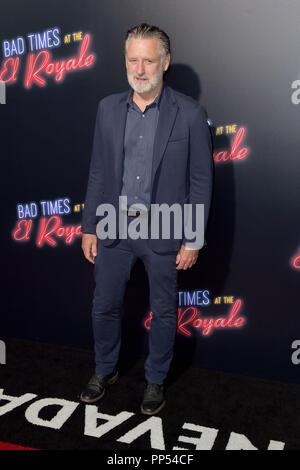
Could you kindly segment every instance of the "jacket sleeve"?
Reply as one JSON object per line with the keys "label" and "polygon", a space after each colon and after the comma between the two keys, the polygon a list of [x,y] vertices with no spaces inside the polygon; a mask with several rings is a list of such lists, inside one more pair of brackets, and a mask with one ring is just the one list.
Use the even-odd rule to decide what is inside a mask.
{"label": "jacket sleeve", "polygon": [[189,248],[200,249],[207,244],[205,236],[212,195],[213,169],[212,146],[212,140],[210,131],[205,114],[204,108],[199,104],[196,109],[190,122],[190,137],[189,160],[189,194],[188,203],[190,204],[188,213],[189,223],[193,230],[197,230],[196,223],[200,221],[196,216],[196,204],[204,204],[204,216],[203,224],[198,225],[202,231],[202,237],[197,239],[196,235],[192,238],[186,236],[186,231],[182,243]]}
{"label": "jacket sleeve", "polygon": [[102,195],[103,187],[102,155],[101,128],[102,110],[101,99],[98,106],[94,131],[93,143],[87,187],[82,216],[81,233],[87,233],[96,234],[96,229],[97,221],[96,210]]}

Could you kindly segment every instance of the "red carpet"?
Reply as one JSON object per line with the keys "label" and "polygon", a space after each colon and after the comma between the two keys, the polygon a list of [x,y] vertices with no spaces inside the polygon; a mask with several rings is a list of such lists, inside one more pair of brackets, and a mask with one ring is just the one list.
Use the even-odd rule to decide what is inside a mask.
{"label": "red carpet", "polygon": [[0,441],[0,450],[39,450],[30,447],[26,447],[18,445],[8,443]]}
{"label": "red carpet", "polygon": [[29,341],[5,339],[7,347],[7,363],[1,366],[0,391],[0,450],[35,449],[40,451],[34,455],[55,450],[98,450],[106,453],[107,462],[124,452],[130,454],[141,451],[162,452],[210,450],[280,450],[300,450],[299,430],[300,424],[300,384],[284,383],[218,371],[207,370],[176,362],[172,364],[166,385],[167,404],[158,416],[146,417],[140,413],[140,403],[144,387],[144,375],[143,360],[135,362],[121,354],[119,363],[120,379],[107,392],[101,401],[91,405],[81,403],[77,397],[93,372],[93,352],[89,351]]}

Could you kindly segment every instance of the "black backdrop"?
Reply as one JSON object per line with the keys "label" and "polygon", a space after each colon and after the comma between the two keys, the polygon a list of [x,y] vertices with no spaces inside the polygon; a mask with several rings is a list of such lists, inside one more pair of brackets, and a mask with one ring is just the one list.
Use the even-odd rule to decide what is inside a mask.
{"label": "black backdrop", "polygon": [[[6,104],[0,106],[1,126],[2,251],[1,314],[0,337],[14,337],[92,349],[91,308],[93,288],[93,267],[82,257],[80,236],[75,236],[72,243],[66,243],[62,237],[54,236],[55,247],[46,242],[38,246],[37,239],[42,220],[41,201],[69,200],[70,213],[60,215],[62,225],[79,227],[82,215],[74,209],[83,203],[87,181],[97,103],[103,96],[128,89],[122,45],[126,30],[142,21],[158,25],[170,35],[173,55],[171,68],[165,77],[170,86],[199,100],[206,109],[214,141],[215,173],[214,195],[207,236],[208,245],[200,254],[196,268],[179,274],[180,292],[208,290],[211,305],[197,305],[198,317],[227,317],[235,302],[241,301],[239,315],[245,319],[241,327],[214,328],[209,335],[189,323],[186,327],[190,334],[177,331],[175,359],[191,362],[202,367],[282,380],[299,382],[299,358],[295,346],[299,333],[299,268],[300,234],[298,205],[300,200],[299,141],[299,95],[296,81],[300,79],[300,5],[298,1],[258,0],[91,0],[30,2],[6,1],[1,6],[1,40],[0,61],[3,80],[9,76],[3,72],[5,59],[3,43],[22,36],[27,48],[21,56],[15,82],[6,83]],[[28,89],[24,84],[30,50],[27,34],[49,30],[58,27],[61,45],[51,49],[53,61],[77,56],[81,41],[64,44],[65,35],[77,32],[90,35],[89,53],[96,55],[93,66],[67,73],[61,82],[56,82],[53,76],[44,74],[46,86],[33,83]],[[147,278],[142,264],[138,262],[133,269],[125,300],[123,347],[121,353],[138,358],[145,355],[147,346],[147,330],[143,325],[149,311]],[[36,217],[26,216],[27,222],[33,220],[28,240],[20,240],[22,234],[17,205],[35,202],[39,211]],[[191,311],[186,311],[186,320],[191,318]]]}

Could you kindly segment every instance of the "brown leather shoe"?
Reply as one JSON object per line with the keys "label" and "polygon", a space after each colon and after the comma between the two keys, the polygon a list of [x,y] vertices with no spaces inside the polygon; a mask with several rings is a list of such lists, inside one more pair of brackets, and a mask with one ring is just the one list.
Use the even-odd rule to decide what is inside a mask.
{"label": "brown leather shoe", "polygon": [[110,375],[104,375],[95,373],[91,378],[87,385],[80,395],[80,401],[87,403],[93,403],[101,399],[109,385],[115,383],[118,378],[118,371],[114,370]]}
{"label": "brown leather shoe", "polygon": [[166,402],[164,395],[164,388],[163,384],[158,384],[147,382],[146,388],[145,388],[143,400],[141,406],[141,411],[143,414],[152,415],[157,414],[164,406]]}

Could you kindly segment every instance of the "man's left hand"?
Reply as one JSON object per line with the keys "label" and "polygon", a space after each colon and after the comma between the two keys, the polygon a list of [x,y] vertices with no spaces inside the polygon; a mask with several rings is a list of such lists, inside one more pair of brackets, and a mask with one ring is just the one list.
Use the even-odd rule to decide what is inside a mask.
{"label": "man's left hand", "polygon": [[194,249],[186,247],[182,244],[181,247],[176,257],[177,270],[183,269],[185,270],[193,266],[196,262],[198,257],[199,251],[199,249]]}

